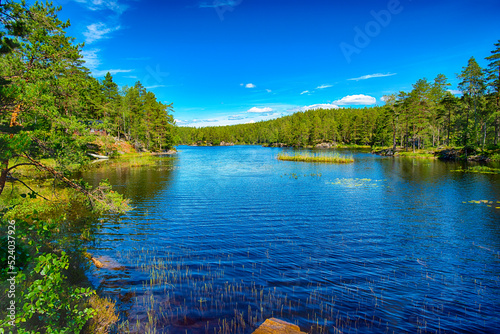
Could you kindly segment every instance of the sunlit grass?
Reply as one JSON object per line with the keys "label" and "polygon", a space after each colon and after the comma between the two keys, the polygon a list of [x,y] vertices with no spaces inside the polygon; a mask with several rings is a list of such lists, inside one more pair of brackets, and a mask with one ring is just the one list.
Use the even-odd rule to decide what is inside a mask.
{"label": "sunlit grass", "polygon": [[342,145],[344,144],[340,144],[335,147],[339,148],[343,148],[356,149],[369,149],[372,147],[369,145],[364,145],[350,144]]}
{"label": "sunlit grass", "polygon": [[416,150],[414,153],[411,149],[410,151],[401,151],[397,152],[397,156],[406,157],[416,158],[435,159],[435,156],[433,152],[432,151],[424,150]]}
{"label": "sunlit grass", "polygon": [[353,163],[354,159],[352,157],[348,157],[337,154],[332,155],[322,154],[315,154],[309,153],[303,154],[305,153],[299,154],[297,153],[292,155],[281,153],[277,157],[278,160],[287,161],[298,161],[307,162],[330,163],[335,163],[340,164],[349,163]]}

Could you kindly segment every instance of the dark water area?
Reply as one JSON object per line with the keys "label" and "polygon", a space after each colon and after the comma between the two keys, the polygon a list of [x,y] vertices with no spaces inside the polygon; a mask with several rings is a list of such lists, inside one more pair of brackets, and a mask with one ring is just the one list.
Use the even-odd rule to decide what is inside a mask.
{"label": "dark water area", "polygon": [[355,159],[354,164],[342,165],[280,161],[275,158],[282,149],[253,146],[216,147],[196,147],[180,146],[176,159],[160,161],[157,166],[103,168],[83,175],[88,182],[95,184],[106,177],[119,192],[132,200],[133,211],[121,216],[104,218],[95,242],[88,247],[93,254],[114,264],[110,269],[93,269],[89,276],[102,295],[117,301],[128,331],[132,333],[250,333],[268,317],[276,317],[299,325],[303,332],[318,333],[499,333],[500,326],[500,175],[452,173],[463,164],[424,159],[381,157],[359,151],[342,151]]}

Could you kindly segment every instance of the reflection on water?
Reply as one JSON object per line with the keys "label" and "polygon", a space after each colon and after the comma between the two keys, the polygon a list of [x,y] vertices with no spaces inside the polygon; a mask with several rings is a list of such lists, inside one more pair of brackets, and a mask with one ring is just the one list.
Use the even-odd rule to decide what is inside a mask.
{"label": "reflection on water", "polygon": [[298,324],[303,331],[319,333],[454,332],[468,333],[493,332],[500,327],[499,307],[500,303],[500,190],[498,175],[452,173],[458,164],[429,160],[378,157],[367,153],[353,152],[355,163],[348,165],[315,164],[279,161],[274,158],[282,150],[250,146],[230,147],[181,147],[177,159],[162,161],[154,167],[121,167],[107,168],[84,175],[88,182],[97,183],[100,178],[108,178],[116,189],[131,199],[135,210],[121,217],[109,217],[104,220],[92,252],[98,256],[107,256],[116,262],[115,268],[95,270],[90,274],[104,295],[119,301],[127,330],[134,333],[154,332],[163,333],[250,333],[265,319],[273,316]]}

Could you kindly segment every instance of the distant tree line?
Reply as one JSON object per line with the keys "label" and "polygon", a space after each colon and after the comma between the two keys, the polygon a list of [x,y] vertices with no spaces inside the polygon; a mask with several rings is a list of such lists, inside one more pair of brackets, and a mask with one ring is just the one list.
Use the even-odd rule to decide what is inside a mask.
{"label": "distant tree line", "polygon": [[281,143],[291,146],[309,146],[324,142],[346,144],[400,147],[413,150],[421,148],[441,146],[471,146],[483,148],[487,145],[498,145],[500,134],[500,40],[495,46],[491,56],[487,57],[488,65],[486,69],[482,69],[473,57],[457,76],[460,80],[459,87],[462,94],[460,98],[448,91],[449,84],[446,77],[440,74],[431,82],[424,78],[417,81],[409,92],[402,92],[382,97],[386,105],[363,108],[318,109],[295,113],[291,115],[272,120],[240,125],[197,128],[191,127],[177,127],[176,131],[180,143],[211,143],[216,145],[223,141],[245,144],[264,144]]}

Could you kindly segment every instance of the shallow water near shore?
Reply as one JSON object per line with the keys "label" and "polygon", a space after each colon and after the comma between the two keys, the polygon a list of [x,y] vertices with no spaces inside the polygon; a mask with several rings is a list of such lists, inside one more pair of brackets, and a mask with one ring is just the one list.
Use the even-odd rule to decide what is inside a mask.
{"label": "shallow water near shore", "polygon": [[250,333],[265,319],[273,316],[299,325],[302,331],[314,333],[423,333],[429,332],[494,333],[500,326],[500,175],[451,172],[465,165],[434,160],[381,157],[361,151],[335,151],[353,156],[355,162],[347,165],[278,161],[276,155],[287,150],[255,146],[199,147],[181,146],[175,160],[160,160],[157,165],[141,167],[123,166],[107,167],[87,172],[83,176],[88,183],[97,184],[101,178],[108,178],[116,190],[132,200],[134,210],[125,215],[104,217],[89,250],[95,256],[113,260],[112,267],[91,270],[89,277],[101,294],[118,301],[124,324],[120,332],[143,333]]}

